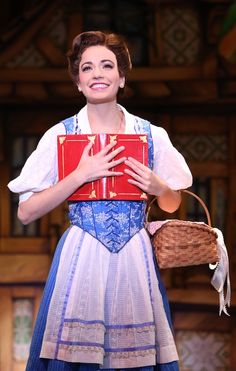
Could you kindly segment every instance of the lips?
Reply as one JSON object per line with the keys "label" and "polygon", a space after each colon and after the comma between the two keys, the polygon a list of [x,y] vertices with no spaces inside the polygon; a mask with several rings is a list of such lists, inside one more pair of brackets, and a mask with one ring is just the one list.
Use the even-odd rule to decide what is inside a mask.
{"label": "lips", "polygon": [[98,89],[100,90],[105,89],[110,86],[108,85],[110,84],[100,83],[94,83],[90,85],[90,88],[93,89]]}

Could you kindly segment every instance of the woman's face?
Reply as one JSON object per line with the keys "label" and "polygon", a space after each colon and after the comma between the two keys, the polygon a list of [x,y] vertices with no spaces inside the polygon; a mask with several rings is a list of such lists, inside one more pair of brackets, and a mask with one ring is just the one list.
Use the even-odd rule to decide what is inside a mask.
{"label": "woman's face", "polygon": [[104,46],[90,46],[83,52],[79,67],[78,86],[83,93],[89,103],[103,103],[111,101],[116,100],[117,93],[120,86],[124,86],[125,77],[120,77],[117,64],[117,60],[115,54],[110,50]]}

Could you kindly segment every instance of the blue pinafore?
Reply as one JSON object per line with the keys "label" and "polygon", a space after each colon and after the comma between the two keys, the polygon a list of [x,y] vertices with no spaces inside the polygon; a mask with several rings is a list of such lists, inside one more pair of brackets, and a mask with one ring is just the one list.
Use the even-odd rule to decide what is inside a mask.
{"label": "blue pinafore", "polygon": [[[67,342],[63,341],[63,334],[62,325],[71,332],[74,340],[77,329],[83,327],[86,336],[93,325],[102,329],[98,331],[97,340],[92,339],[90,349],[95,349],[97,353],[101,352],[112,360],[107,363],[112,365],[113,359],[118,359],[119,367],[104,367],[110,370],[117,369],[124,370],[129,368],[142,371],[178,371],[178,362],[176,361],[141,367],[124,366],[126,361],[122,358],[128,358],[130,353],[141,355],[144,359],[146,351],[154,352],[154,345],[143,342],[143,333],[147,332],[147,328],[155,327],[154,321],[142,324],[124,325],[111,325],[109,321],[111,314],[104,309],[106,320],[98,320],[90,321],[89,325],[85,320],[78,317],[66,318],[65,308],[68,304],[68,298],[72,290],[72,283],[76,276],[76,269],[80,260],[80,246],[89,241],[97,241],[109,251],[111,264],[108,270],[106,287],[108,292],[114,290],[114,282],[110,283],[114,278],[113,270],[118,268],[112,262],[112,258],[121,254],[128,242],[139,235],[139,231],[143,229],[145,217],[146,201],[113,201],[105,200],[103,201],[91,201],[69,202],[69,217],[71,225],[62,236],[56,248],[52,264],[44,291],[33,335],[26,371],[67,371],[71,370],[92,371],[104,369],[100,362],[81,362],[58,360],[58,354],[65,348],[67,352],[77,347],[82,348],[81,353],[85,355],[88,348],[88,341]],[[77,253],[73,254],[69,263],[69,267],[64,281],[66,282],[64,290],[59,291],[62,305],[57,307],[57,315],[61,322],[57,336],[57,342],[50,357],[41,359],[40,355],[51,301],[55,300],[55,296],[58,267],[62,258],[62,252],[73,227],[78,227],[81,232]],[[117,331],[124,335],[122,331],[127,333],[134,330],[138,345],[135,349],[127,347],[122,349],[114,347],[114,336],[120,336]],[[148,133],[149,155],[149,168],[153,167],[153,146],[149,122],[142,120],[141,124],[137,121],[135,133]],[[158,267],[154,257],[152,256],[155,271],[166,317],[170,328],[171,328],[170,312],[165,290],[162,284]],[[67,134],[80,133],[80,129],[72,116],[64,121]],[[150,295],[153,296],[150,280],[151,280],[145,248],[145,236],[140,236],[147,268],[147,279]],[[110,297],[112,293],[107,293],[105,297],[105,302],[114,304]],[[90,240],[85,240],[85,236],[89,236]],[[104,344],[99,340],[104,337]],[[121,303],[117,303],[118,308]],[[115,344],[118,341],[116,337]]]}

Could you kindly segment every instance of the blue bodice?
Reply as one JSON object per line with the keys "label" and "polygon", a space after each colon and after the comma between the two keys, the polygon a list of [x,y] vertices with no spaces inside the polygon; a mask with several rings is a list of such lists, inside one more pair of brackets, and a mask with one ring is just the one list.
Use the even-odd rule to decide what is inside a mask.
{"label": "blue bodice", "polygon": [[[71,224],[79,227],[101,242],[109,251],[115,253],[119,252],[132,237],[143,228],[144,224],[145,216],[146,201],[95,200],[91,201],[69,201],[69,217]],[[148,134],[148,149],[149,167],[153,168],[153,143],[151,133],[150,123],[145,120],[136,118],[134,127],[135,133],[143,133]],[[65,120],[64,123],[67,134],[82,133],[77,119],[77,114]]]}
{"label": "blue bodice", "polygon": [[139,230],[143,228],[144,222],[146,201],[121,201],[117,200],[113,201],[106,200],[98,201],[88,201],[72,202],[70,203],[69,216],[72,224],[80,227],[98,240],[113,253],[117,253]]}

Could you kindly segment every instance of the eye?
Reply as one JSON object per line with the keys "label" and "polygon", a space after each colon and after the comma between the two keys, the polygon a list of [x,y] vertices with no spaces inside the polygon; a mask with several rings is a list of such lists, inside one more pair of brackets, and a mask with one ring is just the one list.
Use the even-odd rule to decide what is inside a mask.
{"label": "eye", "polygon": [[85,65],[81,68],[82,72],[87,72],[91,70],[91,66],[89,65]]}
{"label": "eye", "polygon": [[103,68],[108,69],[113,69],[113,64],[108,62],[106,62],[103,66]]}

